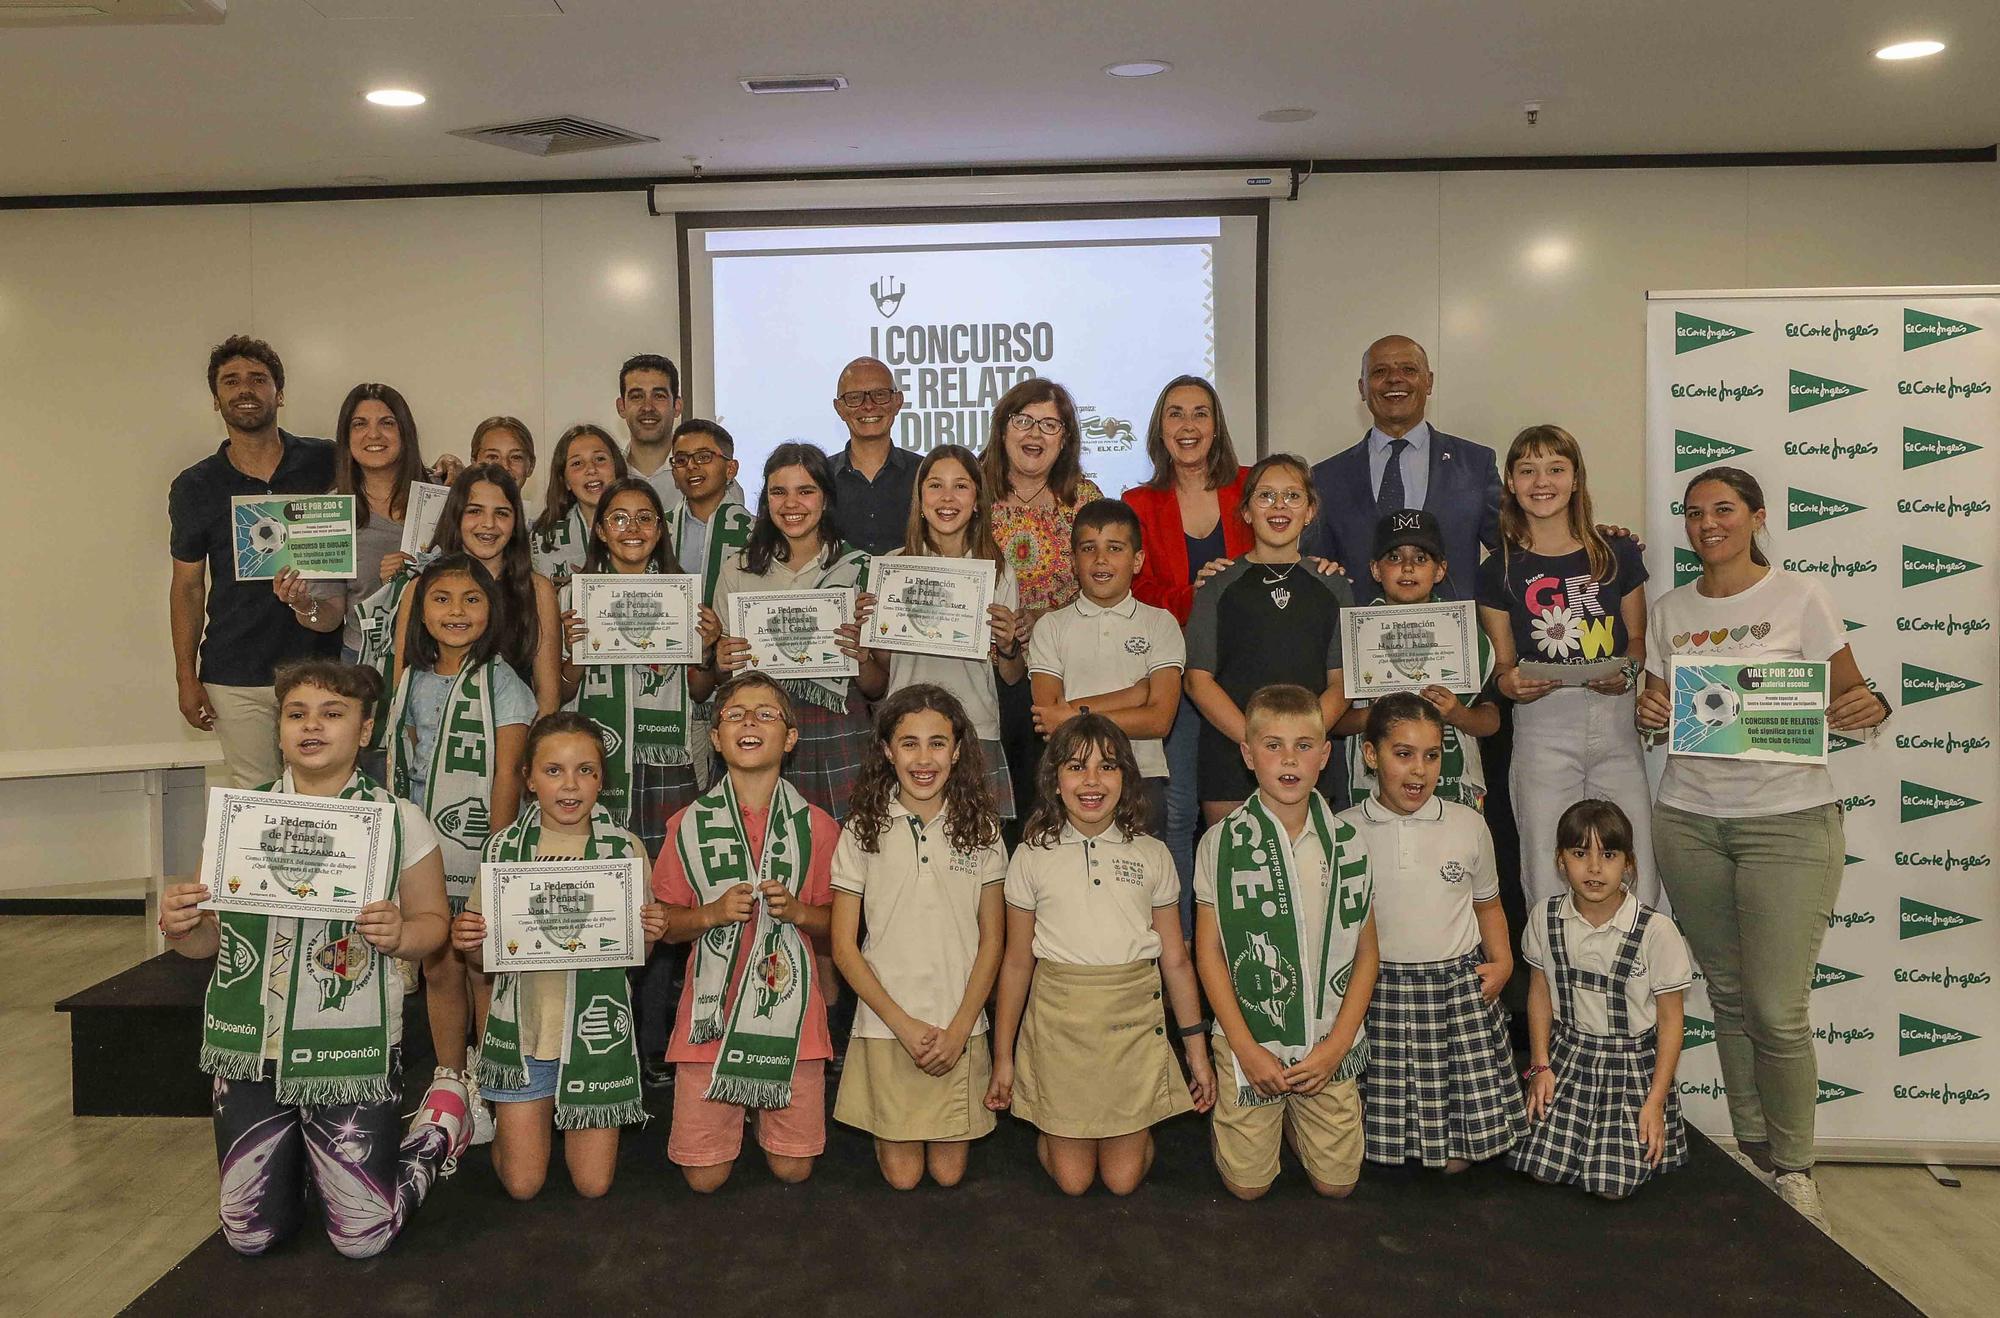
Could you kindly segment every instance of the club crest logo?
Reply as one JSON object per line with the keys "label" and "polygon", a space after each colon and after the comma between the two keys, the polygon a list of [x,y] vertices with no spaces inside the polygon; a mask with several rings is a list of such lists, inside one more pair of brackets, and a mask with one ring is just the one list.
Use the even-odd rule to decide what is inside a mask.
{"label": "club crest logo", "polygon": [[1100,415],[1094,406],[1079,406],[1077,410],[1079,434],[1084,447],[1094,452],[1122,452],[1130,450],[1137,441],[1132,424],[1128,421],[1107,415]]}
{"label": "club crest logo", "polygon": [[875,280],[869,287],[869,293],[879,314],[886,319],[894,317],[907,291],[907,285],[891,276],[884,275]]}
{"label": "club crest logo", "polygon": [[608,995],[600,994],[593,997],[578,1018],[575,1038],[593,1056],[600,1056],[626,1043],[631,1034],[631,1014],[629,1008]]}
{"label": "club crest logo", "polygon": [[464,847],[474,849],[482,845],[490,832],[490,816],[488,804],[475,797],[470,797],[446,806],[432,817],[438,831]]}
{"label": "club crest logo", "polygon": [[593,909],[591,894],[575,884],[552,884],[532,892],[529,902],[529,913],[536,925],[554,946],[573,953],[583,946],[580,935]]}
{"label": "club crest logo", "polygon": [[1439,872],[1442,880],[1454,885],[1468,881],[1472,878],[1472,870],[1461,862],[1456,860],[1449,860],[1442,865]]}
{"label": "club crest logo", "polygon": [[[307,946],[305,968],[318,988],[320,1010],[332,1011],[341,1008],[354,991],[367,983],[372,974],[374,960],[372,949],[352,926],[344,923],[324,926],[314,933]],[[337,937],[332,935],[335,929],[344,931]]]}
{"label": "club crest logo", "polygon": [[794,983],[798,972],[793,962],[791,950],[779,937],[779,931],[775,928],[767,936],[762,950],[753,968],[757,998],[753,1013],[758,1018],[770,1018],[781,1000]]}
{"label": "club crest logo", "polygon": [[1232,975],[1239,988],[1239,998],[1246,1013],[1263,1016],[1275,1027],[1281,1027],[1296,995],[1299,978],[1296,966],[1283,957],[1266,933],[1256,932],[1250,935],[1247,944],[1231,964]]}
{"label": "club crest logo", "polygon": [[228,920],[219,923],[220,937],[215,973],[217,988],[230,988],[255,972],[262,959],[262,952]]}

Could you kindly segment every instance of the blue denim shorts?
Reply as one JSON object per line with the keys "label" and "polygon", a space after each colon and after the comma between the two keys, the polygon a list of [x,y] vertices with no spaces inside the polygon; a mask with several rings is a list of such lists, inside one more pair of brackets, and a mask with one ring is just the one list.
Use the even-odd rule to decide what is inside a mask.
{"label": "blue denim shorts", "polygon": [[559,1062],[530,1057],[526,1058],[527,1084],[517,1089],[481,1088],[481,1096],[489,1102],[504,1103],[541,1100],[555,1097],[557,1089]]}

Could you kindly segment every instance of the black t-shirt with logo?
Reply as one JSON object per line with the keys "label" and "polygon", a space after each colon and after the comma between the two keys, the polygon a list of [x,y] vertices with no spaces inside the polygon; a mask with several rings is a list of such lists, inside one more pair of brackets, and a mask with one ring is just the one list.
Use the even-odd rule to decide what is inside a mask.
{"label": "black t-shirt with logo", "polygon": [[1478,605],[1507,611],[1518,660],[1557,663],[1585,663],[1623,655],[1629,640],[1621,609],[1624,597],[1642,588],[1648,575],[1636,542],[1622,537],[1608,541],[1614,561],[1609,580],[1594,579],[1587,552],[1581,548],[1565,555],[1543,556],[1510,545],[1487,557],[1478,570]]}

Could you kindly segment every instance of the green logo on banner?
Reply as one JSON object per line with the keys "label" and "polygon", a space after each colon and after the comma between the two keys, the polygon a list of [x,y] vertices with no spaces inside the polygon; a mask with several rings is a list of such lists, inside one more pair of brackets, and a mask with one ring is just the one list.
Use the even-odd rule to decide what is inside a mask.
{"label": "green logo on banner", "polygon": [[1844,855],[1844,865],[1850,866],[1856,864],[1865,863],[1864,858],[1859,857],[1851,854]]}
{"label": "green logo on banner", "polygon": [[1979,918],[1908,898],[1901,898],[1899,913],[1899,941],[1958,928],[1981,922]]}
{"label": "green logo on banner", "polygon": [[1789,373],[1788,412],[1795,412],[1866,392],[1862,387],[1793,369]]}
{"label": "green logo on banner", "polygon": [[1913,309],[1906,308],[1904,312],[1903,348],[1906,352],[1977,332],[1981,327],[1953,319]]}
{"label": "green logo on banner", "polygon": [[1715,1042],[1716,1033],[1713,1021],[1687,1014],[1684,1017],[1684,1026],[1683,1049],[1691,1049]]}
{"label": "green logo on banner", "polygon": [[1823,1079],[1818,1080],[1817,1104],[1823,1104],[1858,1095],[1863,1091]]}
{"label": "green logo on banner", "polygon": [[1907,705],[1937,698],[1980,687],[1982,683],[1905,662],[1902,666],[1902,702]]}
{"label": "green logo on banner", "polygon": [[1820,963],[1815,966],[1811,989],[1816,990],[1859,979],[1865,977],[1860,973]]}
{"label": "green logo on banner", "polygon": [[1903,427],[1902,462],[1904,470],[1919,467],[1981,450],[1981,445],[1911,427]]}
{"label": "green logo on banner", "polygon": [[1866,506],[1792,487],[1788,489],[1787,512],[1787,529],[1793,529],[1841,517],[1865,510]]}
{"label": "green logo on banner", "polygon": [[1674,433],[1674,470],[1681,471],[1707,465],[1750,452],[1749,448],[1692,432],[1677,429]]}
{"label": "green logo on banner", "polygon": [[1898,1054],[1903,1056],[1978,1040],[1981,1036],[1919,1018],[1899,1013],[1898,1042]]}
{"label": "green logo on banner", "polygon": [[1860,630],[1864,628],[1866,624],[1849,619],[1844,619],[1844,629],[1849,632]]}
{"label": "green logo on banner", "polygon": [[1683,312],[1675,312],[1675,354],[1679,355],[1751,334],[1750,330]]}
{"label": "green logo on banner", "polygon": [[1981,564],[1919,547],[1904,545],[1902,557],[1902,585],[1908,587],[1958,575],[1981,568]]}
{"label": "green logo on banner", "polygon": [[1865,745],[1865,741],[1828,729],[1828,753],[1833,754]]}
{"label": "green logo on banner", "polygon": [[1900,821],[1906,822],[1953,812],[1981,804],[1979,800],[1903,779],[1900,785]]}
{"label": "green logo on banner", "polygon": [[1678,587],[1699,578],[1702,574],[1702,566],[1699,557],[1692,550],[1676,547],[1674,551],[1673,564],[1674,585]]}

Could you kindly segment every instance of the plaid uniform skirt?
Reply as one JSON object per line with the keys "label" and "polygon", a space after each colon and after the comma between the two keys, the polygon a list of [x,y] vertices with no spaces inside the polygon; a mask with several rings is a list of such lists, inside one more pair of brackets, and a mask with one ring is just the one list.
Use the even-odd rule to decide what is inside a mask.
{"label": "plaid uniform skirt", "polygon": [[1654,1031],[1638,1036],[1590,1036],[1555,1022],[1550,1063],[1556,1079],[1555,1097],[1548,1113],[1507,1156],[1508,1165],[1544,1182],[1575,1185],[1591,1193],[1613,1198],[1626,1197],[1656,1174],[1688,1163],[1688,1144],[1677,1093],[1669,1088],[1665,1113],[1665,1152],[1658,1168],[1649,1165],[1638,1132],[1638,1116],[1652,1085],[1656,1054]]}
{"label": "plaid uniform skirt", "polygon": [[984,763],[986,783],[998,816],[1005,821],[1016,818],[1016,806],[1012,778],[1005,755],[1003,742],[999,739],[987,740],[981,739],[979,745]]}
{"label": "plaid uniform skirt", "polygon": [[693,764],[669,765],[639,763],[631,766],[630,805],[630,828],[645,847],[649,864],[661,854],[668,822],[673,815],[695,800],[700,793]]}
{"label": "plaid uniform skirt", "polygon": [[1476,969],[1483,956],[1477,949],[1461,958],[1429,963],[1383,963],[1367,1017],[1370,1058],[1362,1079],[1365,1121],[1365,1157],[1372,1162],[1398,1164],[1415,1157],[1427,1167],[1443,1167],[1449,1159],[1482,1160],[1507,1152],[1526,1131],[1525,1111],[1506,1030],[1504,1008],[1483,1001]]}
{"label": "plaid uniform skirt", "polygon": [[871,753],[874,740],[872,724],[864,712],[862,699],[851,688],[846,710],[834,711],[801,699],[792,699],[800,739],[787,760],[784,776],[809,803],[829,813],[837,822],[845,819],[864,756]]}

